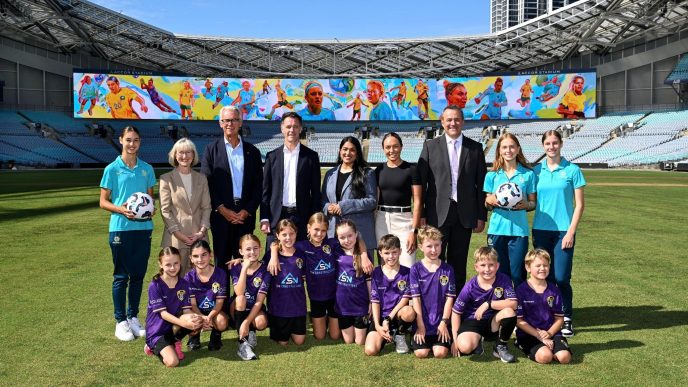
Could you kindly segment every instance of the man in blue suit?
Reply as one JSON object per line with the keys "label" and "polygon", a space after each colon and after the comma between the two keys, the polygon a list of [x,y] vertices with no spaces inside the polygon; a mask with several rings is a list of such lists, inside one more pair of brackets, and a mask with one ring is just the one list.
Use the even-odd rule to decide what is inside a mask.
{"label": "man in blue suit", "polygon": [[256,220],[255,215],[259,206],[263,179],[261,157],[257,148],[240,137],[239,132],[242,125],[241,113],[236,106],[226,106],[221,109],[219,124],[223,131],[223,138],[207,145],[203,157],[201,171],[207,178],[213,211],[210,220],[213,237],[213,246],[216,266],[227,270],[226,262],[234,257],[239,257],[239,238],[245,234],[254,232]]}

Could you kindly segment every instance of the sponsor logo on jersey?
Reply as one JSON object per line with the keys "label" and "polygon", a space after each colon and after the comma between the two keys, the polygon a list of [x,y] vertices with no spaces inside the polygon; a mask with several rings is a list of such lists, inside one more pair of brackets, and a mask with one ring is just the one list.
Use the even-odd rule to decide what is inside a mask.
{"label": "sponsor logo on jersey", "polygon": [[449,280],[448,276],[446,275],[441,275],[439,279],[439,281],[442,286],[446,286],[448,284]]}
{"label": "sponsor logo on jersey", "polygon": [[212,291],[215,295],[216,294],[220,291],[220,286],[219,282],[214,282],[212,285]]}
{"label": "sponsor logo on jersey", "polygon": [[346,283],[350,284],[353,283],[353,276],[349,275],[344,271],[342,271],[339,276],[338,279],[339,282]]}
{"label": "sponsor logo on jersey", "polygon": [[259,288],[262,284],[262,278],[260,277],[255,277],[252,282],[254,287],[257,288]]}
{"label": "sponsor logo on jersey", "polygon": [[210,299],[206,296],[199,305],[199,308],[207,310],[208,309],[213,309],[215,305],[215,300],[212,300]]}
{"label": "sponsor logo on jersey", "polygon": [[320,260],[315,267],[315,270],[316,272],[321,271],[327,271],[332,269],[332,263],[324,261],[325,260]]}
{"label": "sponsor logo on jersey", "polygon": [[500,287],[496,287],[494,290],[494,297],[497,299],[502,298],[504,294],[504,289]]}
{"label": "sponsor logo on jersey", "polygon": [[294,285],[299,284],[299,280],[298,277],[295,276],[290,273],[287,274],[287,275],[281,282],[282,285]]}
{"label": "sponsor logo on jersey", "polygon": [[177,293],[177,298],[181,301],[183,301],[185,296],[186,292],[185,290],[178,290]]}
{"label": "sponsor logo on jersey", "polygon": [[547,299],[547,303],[550,308],[552,308],[554,304],[555,297],[553,296],[548,296]]}
{"label": "sponsor logo on jersey", "polygon": [[404,280],[399,280],[397,283],[397,288],[402,291],[404,291],[407,287],[407,282]]}

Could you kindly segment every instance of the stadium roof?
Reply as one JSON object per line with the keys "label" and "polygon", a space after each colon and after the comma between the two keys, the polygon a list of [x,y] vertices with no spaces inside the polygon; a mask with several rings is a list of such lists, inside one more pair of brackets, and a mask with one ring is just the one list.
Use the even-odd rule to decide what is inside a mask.
{"label": "stadium roof", "polygon": [[644,0],[583,0],[495,34],[472,36],[371,40],[300,40],[235,38],[176,34],[147,24],[87,1],[67,0],[0,0],[0,34],[29,42],[41,42],[46,46],[67,54],[83,50],[106,60],[141,69],[206,76],[255,77],[415,77],[465,76],[499,71],[528,69],[585,52],[604,54],[617,45],[640,39],[651,39],[674,34],[686,27],[688,20],[688,1]]}

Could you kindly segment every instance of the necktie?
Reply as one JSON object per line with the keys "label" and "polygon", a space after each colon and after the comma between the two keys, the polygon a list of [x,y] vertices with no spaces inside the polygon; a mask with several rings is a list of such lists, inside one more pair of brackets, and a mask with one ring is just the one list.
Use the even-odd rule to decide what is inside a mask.
{"label": "necktie", "polygon": [[454,201],[457,201],[457,192],[458,170],[459,162],[458,157],[458,153],[456,148],[457,142],[455,139],[450,141],[451,146],[450,163],[452,183],[452,189],[451,196]]}

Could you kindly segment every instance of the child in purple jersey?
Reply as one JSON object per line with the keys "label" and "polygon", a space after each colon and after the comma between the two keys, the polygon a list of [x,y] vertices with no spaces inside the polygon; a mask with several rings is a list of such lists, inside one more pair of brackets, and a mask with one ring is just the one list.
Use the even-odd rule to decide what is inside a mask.
{"label": "child in purple jersey", "polygon": [[239,252],[243,258],[241,265],[232,267],[230,271],[234,288],[235,297],[230,306],[230,311],[235,319],[239,343],[237,354],[242,360],[251,360],[256,359],[255,348],[257,344],[256,330],[265,330],[269,324],[265,311],[264,302],[266,295],[265,284],[269,275],[266,266],[260,259],[261,246],[258,238],[252,234],[246,234],[239,239]]}
{"label": "child in purple jersey", "polygon": [[401,242],[397,236],[390,234],[381,237],[378,246],[379,255],[383,261],[383,265],[375,268],[372,275],[371,286],[371,297],[372,320],[369,325],[365,346],[365,354],[371,356],[378,354],[387,342],[394,340],[397,353],[407,353],[409,349],[405,339],[405,335],[415,319],[416,315],[409,303],[410,296],[409,289],[409,277],[410,269],[400,265],[399,258],[401,254]]}
{"label": "child in purple jersey", "polygon": [[436,228],[429,225],[420,229],[418,233],[418,243],[424,255],[423,259],[412,266],[409,275],[411,296],[413,300],[413,308],[416,313],[416,329],[411,345],[416,358],[427,358],[431,354],[436,358],[446,358],[449,354],[451,342],[450,325],[451,307],[456,296],[454,271],[452,267],[439,259],[442,241],[442,233]]}
{"label": "child in purple jersey", "polygon": [[301,345],[305,342],[307,309],[304,283],[305,271],[304,253],[299,251],[294,246],[297,229],[295,224],[289,219],[282,219],[277,223],[276,231],[278,242],[272,244],[271,249],[277,249],[279,256],[280,270],[276,276],[268,275],[262,287],[261,292],[269,288],[268,295],[268,303],[270,334],[270,338],[284,346],[288,344],[290,338],[297,345]]}
{"label": "child in purple jersey", "polygon": [[[190,246],[190,259],[194,268],[185,276],[185,280],[189,283],[192,311],[196,314],[203,316],[203,330],[211,330],[210,339],[208,345],[208,351],[218,351],[222,346],[221,336],[223,331],[227,329],[228,323],[228,317],[223,308],[227,292],[227,278],[224,270],[217,269],[210,263],[213,258],[211,248],[206,240],[198,240]],[[192,350],[198,350],[201,346],[199,334],[189,336],[187,347]]]}
{"label": "child in purple jersey", "polygon": [[461,291],[452,310],[452,336],[455,342],[451,349],[454,356],[483,353],[483,337],[498,338],[492,354],[504,362],[515,362],[515,356],[509,352],[507,343],[516,325],[516,316],[517,298],[509,276],[498,271],[499,265],[496,249],[486,246],[476,250],[474,254],[474,268],[478,274],[467,282]]}
{"label": "child in purple jersey", "polygon": [[366,336],[370,311],[370,277],[363,272],[362,257],[363,252],[356,227],[353,221],[346,219],[337,224],[335,232],[342,248],[336,259],[337,276],[336,283],[336,298],[335,309],[339,316],[339,325],[344,343],[348,344],[355,343],[359,345],[364,345]]}
{"label": "child in purple jersey", "polygon": [[525,263],[526,272],[530,273],[530,278],[515,290],[518,296],[517,323],[517,346],[531,359],[543,365],[555,360],[562,364],[568,364],[571,360],[571,352],[566,339],[562,335],[561,330],[564,320],[564,314],[561,293],[555,285],[546,281],[550,268],[550,256],[545,250],[535,249],[526,254]]}
{"label": "child in purple jersey", "polygon": [[165,247],[159,254],[159,261],[160,271],[153,278],[148,290],[149,301],[147,310],[146,327],[146,344],[143,351],[148,355],[156,354],[167,367],[176,367],[184,357],[181,347],[181,339],[190,332],[197,333],[202,329],[203,323],[202,317],[193,313],[191,307],[188,282],[179,276],[181,265],[181,257],[179,251],[173,247]]}

